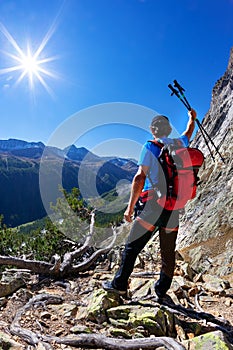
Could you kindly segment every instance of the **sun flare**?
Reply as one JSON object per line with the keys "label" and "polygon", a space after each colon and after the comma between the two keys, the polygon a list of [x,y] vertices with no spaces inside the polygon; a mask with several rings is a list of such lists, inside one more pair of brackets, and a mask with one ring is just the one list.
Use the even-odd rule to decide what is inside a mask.
{"label": "sun flare", "polygon": [[31,54],[30,49],[27,54],[21,59],[22,63],[22,67],[25,71],[26,73],[34,75],[39,71],[39,67],[37,59]]}
{"label": "sun flare", "polygon": [[25,77],[28,79],[29,87],[32,91],[34,89],[36,81],[39,81],[42,86],[52,95],[52,90],[48,85],[46,81],[46,77],[57,78],[57,76],[48,69],[45,64],[54,60],[58,57],[41,57],[44,49],[54,32],[54,28],[52,27],[45,36],[40,44],[36,50],[33,53],[29,44],[27,46],[27,50],[24,51],[19,45],[13,37],[2,23],[0,23],[0,30],[4,35],[13,47],[15,52],[6,52],[2,51],[5,55],[11,58],[15,63],[15,64],[8,66],[10,67],[0,69],[0,75],[5,74],[11,74],[14,72],[19,72],[20,74],[16,80],[16,84],[19,84]]}

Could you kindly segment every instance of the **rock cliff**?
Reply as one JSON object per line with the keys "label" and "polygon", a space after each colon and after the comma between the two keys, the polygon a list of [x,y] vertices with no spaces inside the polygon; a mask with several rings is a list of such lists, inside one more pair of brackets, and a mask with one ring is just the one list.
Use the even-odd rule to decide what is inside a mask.
{"label": "rock cliff", "polygon": [[209,110],[203,120],[202,125],[211,138],[224,159],[224,163],[209,141],[209,145],[213,153],[214,159],[211,156],[200,131],[196,135],[191,146],[196,147],[202,150],[205,156],[205,162],[200,172],[200,184],[196,198],[188,203],[185,209],[185,213],[182,217],[179,237],[178,248],[181,254],[186,260],[190,261],[192,266],[196,271],[203,272],[207,271],[222,276],[233,276],[233,182],[233,142],[232,142],[233,130],[233,47],[230,53],[230,57],[227,69],[223,76],[217,81],[212,91],[212,98]]}

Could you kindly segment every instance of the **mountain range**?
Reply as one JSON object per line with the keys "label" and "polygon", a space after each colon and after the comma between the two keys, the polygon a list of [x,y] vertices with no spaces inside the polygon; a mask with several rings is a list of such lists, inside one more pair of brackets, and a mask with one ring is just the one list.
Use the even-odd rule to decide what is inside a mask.
{"label": "mountain range", "polygon": [[[115,188],[118,182],[124,179],[131,182],[137,168],[136,162],[131,159],[112,157],[100,157],[83,147],[79,148],[73,145],[62,150],[58,148],[45,146],[42,142],[30,142],[14,139],[0,140],[0,193],[1,201],[0,212],[4,217],[4,223],[8,226],[15,226],[42,218],[46,215],[48,208],[45,208],[41,198],[40,187],[40,170],[41,160],[46,163],[46,172],[45,177],[48,202],[55,203],[59,184],[66,190],[70,192],[73,187],[79,187],[78,180],[80,167],[84,168],[85,180],[82,186],[84,188],[85,194],[91,196],[89,183],[85,181],[90,178],[95,180],[97,193],[101,195]],[[59,182],[58,169],[62,167],[62,183]]]}

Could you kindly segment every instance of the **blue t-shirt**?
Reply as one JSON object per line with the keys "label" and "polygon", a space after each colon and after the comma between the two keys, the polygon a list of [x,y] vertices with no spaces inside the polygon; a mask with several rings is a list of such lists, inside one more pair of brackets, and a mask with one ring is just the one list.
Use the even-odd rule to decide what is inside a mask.
{"label": "blue t-shirt", "polygon": [[[155,186],[158,182],[158,168],[159,170],[158,161],[158,157],[161,151],[160,147],[153,143],[154,142],[147,141],[143,146],[139,158],[138,162],[138,166],[142,165],[150,167],[149,172],[150,178]],[[189,146],[189,141],[187,136],[186,135],[183,135],[177,139],[181,140],[185,148]],[[158,140],[165,144],[172,144],[174,143],[174,139],[173,139],[165,137]],[[146,179],[143,190],[144,191],[151,189],[152,189],[152,185],[147,176]]]}

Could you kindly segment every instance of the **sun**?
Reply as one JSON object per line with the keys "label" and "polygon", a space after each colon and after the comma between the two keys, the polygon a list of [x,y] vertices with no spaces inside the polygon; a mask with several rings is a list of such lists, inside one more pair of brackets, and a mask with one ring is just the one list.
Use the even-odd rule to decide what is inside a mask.
{"label": "sun", "polygon": [[56,57],[42,57],[44,49],[54,32],[54,27],[51,27],[35,51],[33,53],[29,44],[27,45],[27,49],[24,51],[19,45],[13,37],[2,23],[0,23],[0,30],[11,44],[14,50],[13,52],[6,52],[2,51],[6,56],[10,57],[14,64],[10,65],[9,67],[0,69],[0,75],[5,74],[12,74],[13,72],[17,72],[20,74],[16,81],[16,85],[20,83],[26,77],[28,80],[30,90],[33,90],[37,81],[52,95],[53,93],[46,80],[47,77],[53,78],[57,78],[57,75],[53,73],[46,67],[46,63],[50,62],[58,58]]}
{"label": "sun", "polygon": [[20,56],[18,59],[20,64],[18,65],[19,70],[22,70],[21,81],[25,75],[26,76],[28,77],[29,84],[31,89],[33,89],[34,83],[34,78],[38,78],[40,70],[40,63],[36,57],[35,56],[31,54],[31,51],[29,47],[28,48],[27,54],[23,54],[21,58]]}
{"label": "sun", "polygon": [[39,67],[39,63],[37,59],[31,53],[29,47],[27,55],[24,55],[21,60],[22,64],[22,68],[25,72],[26,74],[31,75],[37,75],[40,69]]}

